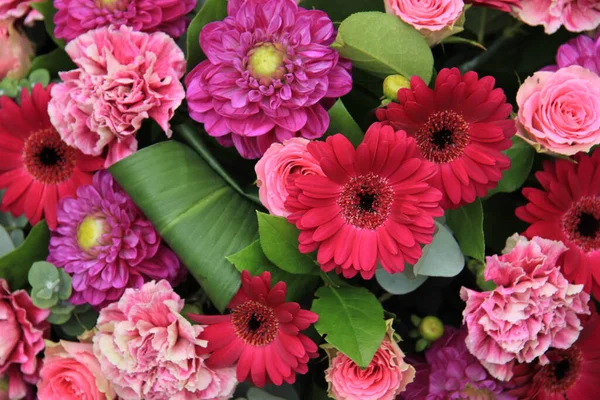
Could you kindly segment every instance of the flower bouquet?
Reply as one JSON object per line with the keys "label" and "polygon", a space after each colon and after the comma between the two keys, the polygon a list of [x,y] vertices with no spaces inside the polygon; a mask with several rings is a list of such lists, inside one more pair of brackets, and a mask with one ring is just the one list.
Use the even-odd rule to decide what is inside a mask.
{"label": "flower bouquet", "polygon": [[0,0],[0,399],[73,400],[294,400],[593,399],[600,390],[600,325],[596,308],[600,293],[600,149],[600,1],[589,0]]}

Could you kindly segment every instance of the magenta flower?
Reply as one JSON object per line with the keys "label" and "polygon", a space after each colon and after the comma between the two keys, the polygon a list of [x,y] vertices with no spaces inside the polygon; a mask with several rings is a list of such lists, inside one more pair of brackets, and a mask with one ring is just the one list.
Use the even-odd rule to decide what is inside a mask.
{"label": "magenta flower", "polygon": [[125,192],[121,189],[108,172],[100,171],[93,177],[93,184],[79,187],[77,191],[77,199],[67,198],[60,201],[57,212],[58,226],[52,233],[49,249],[48,261],[63,269],[72,276],[73,294],[70,300],[73,304],[83,304],[88,303],[94,306],[103,307],[121,297],[126,288],[140,288],[145,281],[167,279],[173,284],[179,282],[187,269],[181,267],[178,257],[163,244],[158,233]]}
{"label": "magenta flower", "polygon": [[197,66],[186,78],[187,95],[190,117],[203,124],[206,131],[223,145],[229,147],[234,146],[244,158],[259,158],[273,143],[296,137],[315,139],[323,136],[329,124],[329,117],[326,109],[332,105],[335,99],[348,93],[352,86],[349,61],[339,59],[338,53],[329,47],[335,38],[335,30],[329,17],[322,11],[302,9],[292,0],[249,0],[230,2],[229,15],[225,20],[207,24],[201,32],[200,44],[208,59]]}
{"label": "magenta flower", "polygon": [[600,75],[600,34],[594,39],[586,35],[581,35],[572,39],[560,46],[556,55],[556,65],[549,66],[541,69],[545,71],[553,71],[573,65],[578,65],[586,68],[595,73]]}
{"label": "magenta flower", "polygon": [[182,0],[178,1],[168,0],[55,0],[54,5],[57,11],[54,17],[55,28],[54,32],[57,37],[70,41],[91,30],[101,27],[112,25],[118,27],[125,25],[132,27],[135,31],[150,32],[164,32],[173,37],[178,37],[185,33],[189,21],[185,16],[192,11],[196,4],[196,0]]}

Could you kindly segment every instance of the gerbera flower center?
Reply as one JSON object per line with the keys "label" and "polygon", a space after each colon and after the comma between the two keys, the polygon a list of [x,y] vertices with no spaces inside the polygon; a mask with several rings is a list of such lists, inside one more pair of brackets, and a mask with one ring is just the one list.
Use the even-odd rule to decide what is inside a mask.
{"label": "gerbera flower center", "polygon": [[247,344],[259,347],[267,345],[274,341],[277,335],[278,329],[278,321],[272,308],[253,300],[249,300],[235,308],[232,312],[234,329],[237,335]]}
{"label": "gerbera flower center", "polygon": [[284,64],[285,55],[285,51],[281,45],[269,43],[265,43],[253,48],[248,54],[248,63],[247,68],[251,75],[262,83],[266,85],[270,84],[274,80],[282,79],[286,71]]}
{"label": "gerbera flower center", "polygon": [[80,248],[86,251],[100,244],[100,240],[103,234],[107,232],[108,228],[104,217],[94,216],[89,215],[85,217],[79,225],[77,233],[77,240]]}
{"label": "gerbera flower center", "polygon": [[418,146],[425,158],[432,162],[439,164],[451,162],[462,155],[465,148],[469,142],[468,125],[460,114],[449,110],[433,113],[426,123],[420,127],[415,136]]}
{"label": "gerbera flower center", "polygon": [[344,185],[339,199],[338,204],[342,210],[342,215],[347,223],[362,229],[375,229],[381,225],[386,221],[392,207],[394,192],[387,179],[372,173],[352,178],[349,182]]}
{"label": "gerbera flower center", "polygon": [[580,248],[587,252],[600,249],[600,199],[595,197],[590,196],[582,198],[577,202],[567,211],[563,217],[562,222],[563,231],[568,238]]}
{"label": "gerbera flower center", "polygon": [[29,136],[25,142],[23,153],[23,162],[26,170],[33,178],[44,184],[59,184],[69,179],[74,169],[76,162],[76,154],[75,150],[62,141],[58,133],[52,128],[48,128],[37,132]]}
{"label": "gerbera flower center", "polygon": [[540,373],[540,377],[542,385],[547,391],[555,393],[562,393],[570,388],[576,382],[579,375],[581,364],[581,352],[577,346],[573,346],[567,350],[557,349],[550,350],[547,355],[551,362],[544,366]]}

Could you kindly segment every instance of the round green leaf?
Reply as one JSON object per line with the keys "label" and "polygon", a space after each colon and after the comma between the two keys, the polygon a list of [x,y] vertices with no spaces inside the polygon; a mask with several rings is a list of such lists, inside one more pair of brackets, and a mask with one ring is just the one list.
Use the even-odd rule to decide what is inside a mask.
{"label": "round green leaf", "polygon": [[30,285],[34,288],[46,288],[49,283],[53,283],[59,280],[59,273],[57,268],[52,264],[45,261],[40,261],[33,263],[29,271],[28,278]]}
{"label": "round green leaf", "polygon": [[0,226],[0,257],[1,257],[10,252],[14,250],[14,244],[10,236],[4,228],[3,226]]}
{"label": "round green leaf", "polygon": [[67,322],[71,318],[71,314],[69,313],[64,314],[56,313],[53,310],[47,319],[48,322],[54,325],[61,325]]}
{"label": "round green leaf", "polygon": [[[376,278],[381,287],[391,294],[398,295],[406,294],[412,292],[421,286],[428,278],[428,276],[420,275],[415,277],[408,276],[405,272],[392,274],[382,268],[378,268],[376,272]],[[406,266],[411,268],[413,266]]]}
{"label": "round green leaf", "polygon": [[52,307],[57,304],[58,298],[52,290],[43,286],[42,288],[36,288],[32,290],[31,297],[33,304],[40,308],[44,309],[48,309]]}
{"label": "round green leaf", "polygon": [[76,307],[71,303],[65,300],[61,300],[56,303],[51,309],[52,313],[64,315],[69,315],[74,311]]}
{"label": "round green leaf", "polygon": [[60,300],[65,300],[69,299],[72,293],[72,280],[71,275],[67,274],[62,268],[58,270],[59,274],[60,283],[58,289],[57,293]]}
{"label": "round green leaf", "polygon": [[45,69],[41,68],[39,69],[32,70],[32,71],[29,75],[29,79],[28,77],[29,82],[32,86],[38,83],[41,83],[44,87],[48,85],[50,83],[50,79],[51,79],[49,71]]}
{"label": "round green leaf", "polygon": [[465,264],[465,260],[460,247],[447,227],[436,222],[437,231],[431,243],[423,248],[423,255],[414,266],[414,275],[421,275],[443,277],[453,277],[461,272]]}

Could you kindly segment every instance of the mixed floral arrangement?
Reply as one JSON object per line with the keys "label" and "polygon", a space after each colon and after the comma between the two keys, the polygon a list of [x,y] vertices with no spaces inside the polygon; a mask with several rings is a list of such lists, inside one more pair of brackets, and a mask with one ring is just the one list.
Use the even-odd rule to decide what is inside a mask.
{"label": "mixed floral arrangement", "polygon": [[57,400],[281,400],[592,399],[600,392],[600,149],[600,0],[0,0],[0,399]]}

